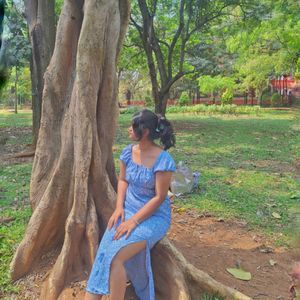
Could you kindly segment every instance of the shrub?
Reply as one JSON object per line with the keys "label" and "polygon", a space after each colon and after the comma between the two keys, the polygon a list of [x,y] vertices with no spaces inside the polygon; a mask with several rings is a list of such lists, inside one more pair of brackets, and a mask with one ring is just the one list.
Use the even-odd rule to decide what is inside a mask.
{"label": "shrub", "polygon": [[224,105],[228,104],[232,104],[233,99],[233,95],[232,91],[231,91],[228,89],[227,89],[222,93],[221,98],[221,104]]}
{"label": "shrub", "polygon": [[145,106],[148,107],[153,106],[153,101],[151,97],[147,95],[145,98]]}
{"label": "shrub", "polygon": [[264,106],[269,106],[271,101],[271,97],[272,97],[270,93],[268,92],[265,93],[264,92],[261,98],[261,105]]}
{"label": "shrub", "polygon": [[131,106],[129,107],[128,107],[124,109],[120,109],[120,114],[133,114],[140,111],[143,108],[136,106]]}
{"label": "shrub", "polygon": [[280,106],[281,102],[281,95],[277,93],[274,93],[271,97],[271,102],[272,106]]}
{"label": "shrub", "polygon": [[258,106],[239,106],[232,104],[231,106],[230,104],[226,105],[214,105],[196,104],[198,105],[188,106],[171,106],[167,107],[167,113],[190,113],[197,114],[201,113],[206,114],[259,114],[260,110],[262,109]]}
{"label": "shrub", "polygon": [[185,106],[189,104],[190,100],[187,92],[182,92],[182,93],[179,99],[179,105],[181,106]]}

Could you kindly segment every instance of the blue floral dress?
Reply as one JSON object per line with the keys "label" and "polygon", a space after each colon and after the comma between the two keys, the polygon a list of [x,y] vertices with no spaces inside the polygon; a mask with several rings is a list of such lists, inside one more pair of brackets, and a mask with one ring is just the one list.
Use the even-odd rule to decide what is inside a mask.
{"label": "blue floral dress", "polygon": [[[134,287],[137,295],[141,300],[155,300],[153,277],[151,263],[150,249],[160,240],[165,236],[170,226],[171,220],[171,215],[170,200],[168,195],[163,202],[151,216],[136,227],[126,240],[124,235],[118,240],[112,240],[116,229],[106,230],[100,244],[87,285],[86,290],[91,293],[96,294],[106,295],[110,293],[109,286],[110,266],[113,259],[120,249],[130,244],[142,241],[146,241],[146,248],[126,262],[125,266],[127,275]],[[158,156],[154,165],[150,168],[135,163],[132,159],[132,149],[133,145],[128,145],[123,150],[119,159],[126,165],[126,180],[128,183],[124,204],[125,220],[129,219],[147,203],[151,198],[155,196],[155,173],[158,171],[169,171],[174,172],[176,168],[173,158],[167,151],[162,151]]]}

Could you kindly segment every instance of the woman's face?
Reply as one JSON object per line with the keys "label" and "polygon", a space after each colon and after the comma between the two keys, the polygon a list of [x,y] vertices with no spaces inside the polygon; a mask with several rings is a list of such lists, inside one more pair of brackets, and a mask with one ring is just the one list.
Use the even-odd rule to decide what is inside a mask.
{"label": "woman's face", "polygon": [[134,131],[132,125],[128,128],[128,131],[129,139],[133,141],[138,141],[140,140],[148,137],[149,131],[148,129],[144,129],[143,131],[143,135],[141,139],[138,139],[140,138],[136,136]]}
{"label": "woman's face", "polygon": [[129,139],[133,141],[137,141],[138,139],[136,136],[132,127],[132,124],[128,129],[128,131]]}

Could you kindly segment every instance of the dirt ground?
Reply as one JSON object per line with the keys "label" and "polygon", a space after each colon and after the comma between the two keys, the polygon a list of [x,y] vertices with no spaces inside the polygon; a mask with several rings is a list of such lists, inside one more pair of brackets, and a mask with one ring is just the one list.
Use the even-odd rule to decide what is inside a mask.
{"label": "dirt ground", "polygon": [[[189,261],[198,268],[204,270],[215,279],[224,284],[234,288],[254,299],[291,299],[289,289],[291,282],[291,278],[289,274],[294,263],[300,258],[297,252],[276,247],[262,235],[248,229],[247,224],[237,221],[225,221],[210,216],[206,216],[195,211],[186,211],[180,214],[176,208],[173,211],[173,224],[169,237]],[[236,266],[240,266],[245,270],[252,273],[252,279],[249,281],[243,281],[235,278],[225,270]],[[270,263],[270,259],[277,263],[273,266]]]}

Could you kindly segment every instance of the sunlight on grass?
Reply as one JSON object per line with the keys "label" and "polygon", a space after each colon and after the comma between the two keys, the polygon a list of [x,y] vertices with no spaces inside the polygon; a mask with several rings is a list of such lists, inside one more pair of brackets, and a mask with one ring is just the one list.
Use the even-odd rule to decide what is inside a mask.
{"label": "sunlight on grass", "polygon": [[13,111],[4,110],[0,110],[0,128],[3,127],[16,127],[31,126],[32,124],[32,112],[29,110],[22,111],[21,109],[16,115]]}

